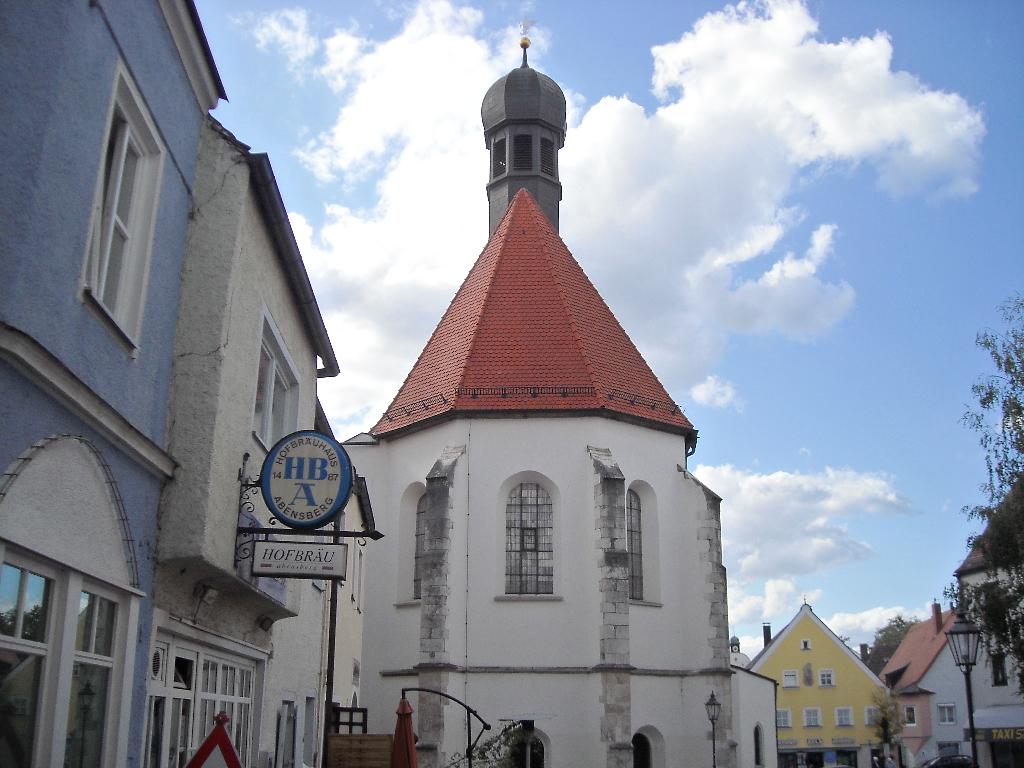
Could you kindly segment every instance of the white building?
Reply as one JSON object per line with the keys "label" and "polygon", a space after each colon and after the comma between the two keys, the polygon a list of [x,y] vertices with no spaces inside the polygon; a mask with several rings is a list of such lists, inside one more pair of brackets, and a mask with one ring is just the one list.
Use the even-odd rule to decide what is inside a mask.
{"label": "white building", "polygon": [[[711,766],[711,728],[703,705],[713,691],[723,706],[717,725],[717,765],[736,766],[733,672],[730,666],[725,572],[721,562],[719,499],[686,469],[696,445],[696,431],[656,378],[557,234],[558,154],[565,132],[565,100],[556,83],[523,66],[491,86],[481,111],[490,155],[492,235],[391,405],[372,431],[345,444],[369,484],[383,540],[374,544],[366,580],[361,701],[369,706],[372,732],[389,732],[403,687],[431,687],[465,701],[497,728],[506,720],[526,721],[533,726],[533,766]],[[432,693],[413,696],[420,763],[427,768],[443,765],[467,748],[466,713]]]}
{"label": "white building", "polygon": [[[172,381],[169,443],[178,465],[162,499],[143,767],[184,764],[211,729],[213,715],[224,709],[230,717],[229,733],[244,765],[314,765],[321,750],[326,680],[323,675],[327,651],[324,632],[329,582],[252,576],[246,543],[237,536],[238,525],[266,526],[270,517],[256,487],[243,492],[239,479],[257,479],[264,456],[276,440],[298,429],[329,430],[317,401],[317,377],[338,375],[338,364],[306,275],[267,156],[253,153],[211,118],[203,128],[182,287]],[[351,626],[359,620],[349,601],[342,599],[343,621]],[[347,704],[352,690],[335,691]]]}
{"label": "white building", "polygon": [[[983,643],[979,651],[978,663],[971,673],[979,768],[1024,768],[1024,700],[1016,683],[1017,675],[1011,659],[989,655]],[[960,584],[978,584],[989,578],[982,547],[977,544],[955,573]],[[966,734],[967,722],[966,715],[960,719]]]}

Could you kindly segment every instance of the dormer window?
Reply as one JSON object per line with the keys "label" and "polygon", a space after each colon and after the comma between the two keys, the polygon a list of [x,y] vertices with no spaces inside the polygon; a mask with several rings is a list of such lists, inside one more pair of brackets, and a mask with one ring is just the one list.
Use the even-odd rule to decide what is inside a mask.
{"label": "dormer window", "polygon": [[496,178],[505,174],[507,169],[507,159],[506,140],[502,138],[494,141],[492,147],[492,178]]}
{"label": "dormer window", "polygon": [[528,171],[532,170],[533,149],[532,148],[532,136],[528,134],[522,134],[514,136],[513,151],[513,171]]}

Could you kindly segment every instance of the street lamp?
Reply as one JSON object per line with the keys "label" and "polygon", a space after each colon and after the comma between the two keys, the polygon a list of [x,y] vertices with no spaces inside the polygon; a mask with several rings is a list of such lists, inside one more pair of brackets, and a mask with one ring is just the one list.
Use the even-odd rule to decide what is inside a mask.
{"label": "street lamp", "polygon": [[717,700],[713,691],[705,704],[707,715],[712,727],[712,746],[713,768],[717,768],[716,753],[716,722],[719,716],[721,709],[721,703]]}
{"label": "street lamp", "polygon": [[91,681],[87,680],[78,693],[81,715],[79,747],[79,767],[83,766],[86,746],[85,742],[86,734],[86,727],[88,722],[92,704],[96,694],[91,685]]}
{"label": "street lamp", "polygon": [[964,673],[966,690],[972,757],[973,763],[977,765],[977,750],[974,720],[974,712],[970,672],[976,664],[980,644],[981,632],[977,625],[970,621],[963,611],[958,611],[956,620],[950,629],[946,631],[949,647],[956,664]]}

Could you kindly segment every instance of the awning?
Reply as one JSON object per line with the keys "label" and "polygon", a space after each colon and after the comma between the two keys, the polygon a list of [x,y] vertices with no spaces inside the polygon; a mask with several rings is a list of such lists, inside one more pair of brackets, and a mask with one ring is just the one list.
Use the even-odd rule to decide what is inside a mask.
{"label": "awning", "polygon": [[[1024,704],[1006,705],[982,708],[974,711],[975,734],[978,741],[1001,742],[1024,742]],[[965,740],[970,738],[969,728],[964,728]]]}

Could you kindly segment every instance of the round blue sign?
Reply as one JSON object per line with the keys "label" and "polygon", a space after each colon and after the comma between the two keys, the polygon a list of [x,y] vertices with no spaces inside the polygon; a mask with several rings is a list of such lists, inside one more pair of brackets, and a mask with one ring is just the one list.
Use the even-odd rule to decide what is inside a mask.
{"label": "round blue sign", "polygon": [[314,431],[298,431],[283,437],[272,448],[263,462],[260,481],[263,499],[273,515],[284,524],[293,528],[313,528],[320,527],[331,521],[346,504],[352,490],[353,474],[351,461],[342,446],[331,437]]}

